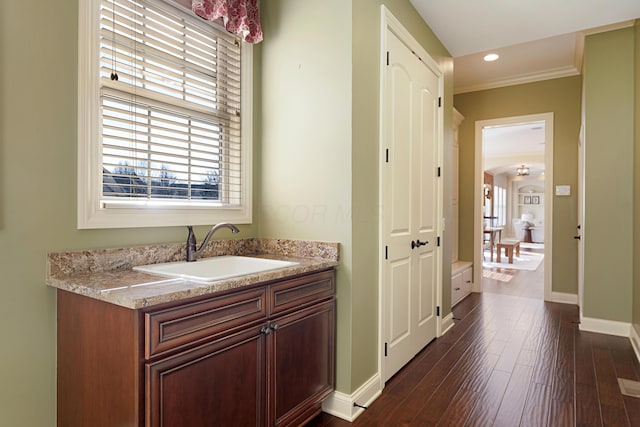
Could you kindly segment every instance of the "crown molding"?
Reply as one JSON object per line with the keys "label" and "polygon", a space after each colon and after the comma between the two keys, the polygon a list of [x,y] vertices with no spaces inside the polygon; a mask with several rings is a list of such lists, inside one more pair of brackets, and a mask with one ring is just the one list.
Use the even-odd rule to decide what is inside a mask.
{"label": "crown molding", "polygon": [[524,74],[503,79],[495,80],[479,84],[454,88],[454,94],[458,94],[483,90],[492,89],[503,87],[523,84],[572,76],[579,75],[581,71],[574,65],[571,66],[561,67],[540,72]]}
{"label": "crown molding", "polygon": [[503,87],[531,83],[535,82],[579,75],[582,73],[585,37],[591,35],[630,27],[635,25],[636,20],[629,20],[618,23],[594,28],[578,32],[576,32],[576,41],[575,45],[573,65],[546,70],[539,72],[525,74],[513,76],[507,78],[494,80],[472,85],[458,87],[454,87],[454,94],[458,94],[498,88]]}
{"label": "crown molding", "polygon": [[626,28],[635,25],[636,20],[629,20],[613,24],[597,27],[590,29],[584,30],[580,33],[584,35],[584,36],[616,30]]}

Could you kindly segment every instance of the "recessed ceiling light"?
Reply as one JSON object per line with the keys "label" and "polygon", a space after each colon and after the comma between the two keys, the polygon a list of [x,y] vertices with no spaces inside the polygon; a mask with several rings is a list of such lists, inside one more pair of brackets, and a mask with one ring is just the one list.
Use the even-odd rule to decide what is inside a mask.
{"label": "recessed ceiling light", "polygon": [[486,61],[489,62],[497,60],[499,57],[499,55],[495,53],[490,53],[492,54],[488,54],[483,58],[485,62]]}

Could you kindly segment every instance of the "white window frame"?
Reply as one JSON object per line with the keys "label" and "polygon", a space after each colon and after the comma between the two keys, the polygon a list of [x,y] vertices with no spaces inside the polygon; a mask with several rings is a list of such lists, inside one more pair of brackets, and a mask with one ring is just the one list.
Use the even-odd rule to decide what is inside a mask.
{"label": "white window frame", "polygon": [[241,130],[242,146],[241,157],[242,179],[241,201],[238,207],[212,206],[202,207],[171,204],[161,205],[139,201],[105,206],[101,200],[103,183],[102,179],[102,159],[100,135],[99,34],[100,0],[79,0],[78,75],[78,111],[77,228],[82,229],[176,226],[212,224],[223,221],[228,221],[238,224],[252,223],[252,122],[253,118],[252,103],[253,56],[252,45],[242,42],[241,73],[242,100],[241,107]]}
{"label": "white window frame", "polygon": [[506,226],[506,210],[507,206],[506,201],[506,189],[500,186],[495,185],[494,188],[494,216],[496,219],[495,226],[503,227]]}

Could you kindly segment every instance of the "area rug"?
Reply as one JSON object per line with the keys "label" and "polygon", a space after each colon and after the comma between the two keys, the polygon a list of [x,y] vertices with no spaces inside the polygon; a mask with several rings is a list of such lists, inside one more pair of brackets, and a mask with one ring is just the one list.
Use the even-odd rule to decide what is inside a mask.
{"label": "area rug", "polygon": [[483,265],[486,268],[497,268],[521,270],[527,270],[534,271],[539,267],[544,257],[544,254],[525,251],[521,249],[520,252],[520,256],[516,257],[514,254],[513,264],[509,264],[508,257],[502,255],[500,263],[496,262],[496,255],[494,251],[494,262],[490,262],[490,255],[488,251],[485,251]]}
{"label": "area rug", "polygon": [[520,245],[521,249],[544,249],[544,243],[531,243],[521,242]]}
{"label": "area rug", "polygon": [[508,274],[496,272],[494,271],[483,269],[483,277],[486,278],[495,280],[503,282],[509,282],[513,277],[514,276]]}

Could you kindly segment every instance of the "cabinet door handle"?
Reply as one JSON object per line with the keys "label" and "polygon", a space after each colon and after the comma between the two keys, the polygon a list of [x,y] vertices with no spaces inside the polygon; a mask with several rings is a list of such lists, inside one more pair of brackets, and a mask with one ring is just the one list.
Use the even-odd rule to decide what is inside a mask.
{"label": "cabinet door handle", "polygon": [[265,326],[261,328],[261,333],[264,333],[262,334],[267,335],[271,333],[271,329],[270,328]]}
{"label": "cabinet door handle", "polygon": [[467,280],[466,283],[471,283],[471,280]]}
{"label": "cabinet door handle", "polygon": [[280,327],[276,324],[272,324],[271,326],[270,324],[270,329],[274,331],[277,331],[279,328]]}
{"label": "cabinet door handle", "polygon": [[454,290],[458,291],[462,288],[456,287],[458,288],[454,288]]}

